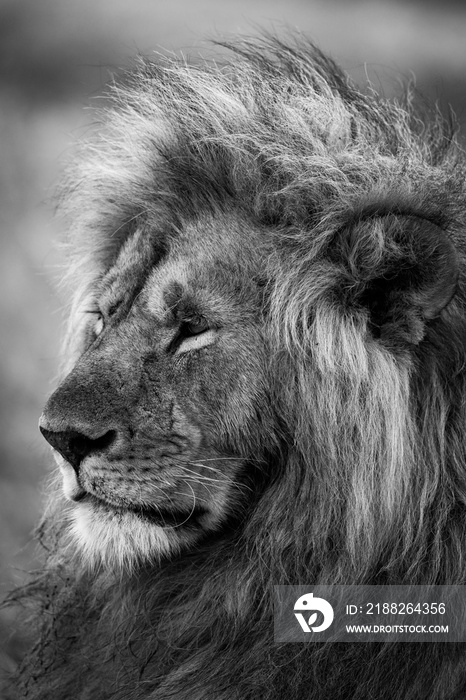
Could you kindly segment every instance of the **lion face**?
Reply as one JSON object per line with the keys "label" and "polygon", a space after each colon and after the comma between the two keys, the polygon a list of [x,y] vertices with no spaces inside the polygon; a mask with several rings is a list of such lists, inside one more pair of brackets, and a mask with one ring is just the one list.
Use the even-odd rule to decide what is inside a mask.
{"label": "lion face", "polygon": [[143,228],[136,230],[126,241],[104,274],[93,284],[86,305],[78,311],[82,328],[75,332],[76,362],[46,405],[39,426],[54,450],[63,476],[64,495],[72,502],[71,517],[74,537],[91,562],[101,559],[122,565],[169,554],[222,527],[229,519],[239,517],[253,490],[248,482],[246,464],[260,459],[257,437],[251,431],[264,400],[266,381],[265,342],[261,326],[260,288],[255,282],[255,260],[241,260],[241,232],[203,221],[160,243],[160,235]]}

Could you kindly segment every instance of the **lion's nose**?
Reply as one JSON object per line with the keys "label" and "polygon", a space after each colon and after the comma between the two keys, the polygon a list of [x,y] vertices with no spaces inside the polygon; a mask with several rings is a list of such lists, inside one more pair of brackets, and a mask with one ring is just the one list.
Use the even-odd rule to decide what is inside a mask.
{"label": "lion's nose", "polygon": [[59,452],[73,467],[77,471],[82,460],[91,453],[103,450],[113,442],[116,436],[116,431],[110,430],[98,437],[90,437],[84,433],[73,430],[54,431],[39,425],[40,430],[45,438],[53,448]]}

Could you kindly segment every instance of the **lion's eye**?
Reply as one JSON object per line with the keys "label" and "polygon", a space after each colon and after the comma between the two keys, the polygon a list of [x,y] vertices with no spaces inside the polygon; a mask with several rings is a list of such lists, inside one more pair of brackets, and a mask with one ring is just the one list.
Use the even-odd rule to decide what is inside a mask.
{"label": "lion's eye", "polygon": [[181,327],[181,332],[184,337],[194,336],[203,333],[209,329],[209,324],[206,319],[200,316],[196,316],[191,319],[183,323]]}
{"label": "lion's eye", "polygon": [[212,344],[215,340],[217,334],[217,330],[211,326],[205,318],[200,316],[195,316],[185,321],[181,325],[178,333],[169,346],[168,351],[173,351],[177,354],[181,354],[206,347]]}
{"label": "lion's eye", "polygon": [[97,314],[96,320],[93,329],[94,336],[97,337],[102,333],[104,326],[104,322],[103,318],[101,314]]}

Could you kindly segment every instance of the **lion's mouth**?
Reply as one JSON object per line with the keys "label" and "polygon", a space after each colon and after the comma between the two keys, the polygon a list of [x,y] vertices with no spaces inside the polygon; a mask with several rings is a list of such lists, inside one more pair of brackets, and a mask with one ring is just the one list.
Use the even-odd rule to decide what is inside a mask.
{"label": "lion's mouth", "polygon": [[168,509],[160,507],[129,504],[122,506],[117,506],[101,499],[91,494],[87,493],[80,501],[80,503],[89,503],[96,507],[102,508],[109,512],[122,515],[131,513],[140,518],[162,527],[166,527],[197,526],[200,518],[207,513],[206,509],[197,505],[190,509]]}

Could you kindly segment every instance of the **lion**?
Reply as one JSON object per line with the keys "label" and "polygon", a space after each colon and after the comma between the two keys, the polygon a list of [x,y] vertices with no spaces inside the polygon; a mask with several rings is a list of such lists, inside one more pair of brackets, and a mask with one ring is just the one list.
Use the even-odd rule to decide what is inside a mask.
{"label": "lion", "polygon": [[458,700],[466,694],[465,647],[461,644],[273,644],[273,585],[324,584],[466,584],[466,287],[466,167],[453,126],[436,113],[418,113],[409,94],[390,101],[370,90],[364,93],[306,39],[264,37],[223,43],[233,60],[189,65],[175,58],[142,59],[125,81],[115,87],[100,130],[84,148],[65,188],[64,205],[69,222],[71,304],[61,383],[45,405],[39,428],[52,448],[61,477],[38,533],[47,553],[44,567],[14,599],[26,606],[32,644],[12,683],[11,696],[36,699],[319,700]]}

